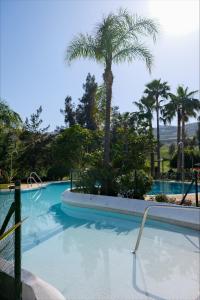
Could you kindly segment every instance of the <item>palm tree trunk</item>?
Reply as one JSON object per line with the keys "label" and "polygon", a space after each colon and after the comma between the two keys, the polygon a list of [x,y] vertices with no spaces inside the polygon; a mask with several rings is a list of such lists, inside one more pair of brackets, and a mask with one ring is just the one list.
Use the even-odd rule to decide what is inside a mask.
{"label": "palm tree trunk", "polygon": [[159,108],[158,97],[156,97],[156,108],[157,124],[157,158],[158,164],[157,173],[157,177],[160,178],[160,135],[159,120]]}
{"label": "palm tree trunk", "polygon": [[181,153],[180,149],[181,149],[180,145],[181,137],[181,114],[180,109],[178,109],[177,114],[177,169],[178,177],[180,176],[181,170]]}
{"label": "palm tree trunk", "polygon": [[103,76],[106,89],[106,109],[105,126],[104,145],[104,165],[106,166],[109,164],[110,160],[110,118],[111,106],[112,92],[113,76],[111,68],[111,63],[107,63]]}
{"label": "palm tree trunk", "polygon": [[197,139],[199,150],[200,152],[200,115],[198,118],[198,124],[197,135]]}
{"label": "palm tree trunk", "polygon": [[182,181],[184,181],[184,153],[185,137],[185,114],[183,110],[182,115],[182,144],[181,159],[181,167]]}
{"label": "palm tree trunk", "polygon": [[151,144],[151,148],[150,159],[151,175],[154,179],[155,176],[155,161],[154,156],[153,141],[152,143],[153,139],[153,133],[152,122],[150,122],[150,141],[149,141]]}

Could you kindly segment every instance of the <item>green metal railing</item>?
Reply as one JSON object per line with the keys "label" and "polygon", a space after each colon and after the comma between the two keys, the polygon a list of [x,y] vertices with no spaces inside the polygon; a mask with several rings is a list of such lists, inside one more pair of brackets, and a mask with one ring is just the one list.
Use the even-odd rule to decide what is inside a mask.
{"label": "green metal railing", "polygon": [[[0,299],[11,300],[21,300],[22,298],[21,268],[21,226],[19,226],[1,242],[0,240]],[[0,211],[0,226],[0,237],[13,226],[21,222],[21,192],[20,181],[16,181],[14,186],[10,186],[10,191],[6,194],[2,194],[1,196],[5,197],[5,205],[1,207],[2,211]],[[3,216],[4,212],[6,215]],[[13,202],[10,204],[11,200]],[[9,270],[9,272],[6,271]]]}

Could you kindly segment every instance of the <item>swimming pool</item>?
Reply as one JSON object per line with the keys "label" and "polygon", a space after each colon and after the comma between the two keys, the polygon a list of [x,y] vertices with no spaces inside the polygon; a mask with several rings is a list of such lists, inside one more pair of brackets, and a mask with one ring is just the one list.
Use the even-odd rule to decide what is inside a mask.
{"label": "swimming pool", "polygon": [[67,299],[88,300],[113,299],[168,299],[172,298],[185,299],[196,299],[199,291],[199,276],[197,268],[199,264],[199,237],[197,231],[191,230],[154,221],[147,221],[139,251],[136,257],[132,255],[130,251],[136,240],[141,218],[90,209],[68,207],[68,216],[61,209],[61,193],[70,185],[66,184],[53,184],[42,190],[22,193],[22,215],[30,217],[23,226],[22,240],[23,250],[23,266],[59,289]]}
{"label": "swimming pool", "polygon": [[196,299],[199,295],[199,275],[198,271],[200,242],[199,235],[197,231],[155,221],[147,221],[138,253],[135,257],[130,251],[135,243],[142,218],[91,209],[67,206],[67,215],[61,209],[61,193],[70,185],[65,183],[49,185],[46,189],[22,192],[22,216],[30,216],[22,226],[22,243],[23,253],[22,260],[24,268],[30,271],[56,287],[67,299],[86,300],[108,300],[157,299],[161,300],[168,299]]}
{"label": "swimming pool", "polygon": [[[188,188],[189,184],[187,183],[174,182],[164,181],[154,181],[152,187],[151,191],[146,194],[150,195],[163,194],[181,194],[186,192]],[[193,185],[190,191],[190,193],[195,193],[195,186]],[[198,187],[198,192],[200,192],[200,184]]]}

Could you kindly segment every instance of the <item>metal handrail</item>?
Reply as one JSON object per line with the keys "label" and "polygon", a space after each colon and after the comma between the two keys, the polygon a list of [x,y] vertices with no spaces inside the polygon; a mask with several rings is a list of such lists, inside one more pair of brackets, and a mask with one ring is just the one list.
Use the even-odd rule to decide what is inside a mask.
{"label": "metal handrail", "polygon": [[34,177],[33,178],[33,174],[39,181],[42,188],[43,181],[42,183],[42,181],[38,174],[35,172],[31,172],[28,178],[27,179],[27,183],[28,185],[30,180],[30,183],[32,179],[35,183],[39,184],[38,183]]}
{"label": "metal handrail", "polygon": [[42,183],[43,183],[41,179],[37,173],[35,172],[31,172],[30,176],[35,175],[42,185]]}
{"label": "metal handrail", "polygon": [[136,254],[137,251],[139,246],[142,234],[147,217],[148,213],[151,208],[162,208],[164,207],[176,209],[184,209],[186,210],[191,209],[200,210],[199,208],[195,207],[188,207],[169,205],[152,205],[150,206],[145,209],[142,221],[138,235],[137,241],[136,242],[135,249],[131,251],[134,254]]}
{"label": "metal handrail", "polygon": [[38,183],[34,177],[30,176],[29,176],[27,180],[27,186],[29,183],[32,187],[32,183],[31,180],[33,180],[37,185]]}

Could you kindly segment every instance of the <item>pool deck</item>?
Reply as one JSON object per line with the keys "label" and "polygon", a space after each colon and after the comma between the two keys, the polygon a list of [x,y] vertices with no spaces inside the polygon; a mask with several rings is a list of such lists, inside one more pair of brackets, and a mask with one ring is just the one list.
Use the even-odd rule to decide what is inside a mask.
{"label": "pool deck", "polygon": [[166,203],[160,203],[152,201],[147,201],[135,199],[131,199],[119,197],[103,196],[97,195],[76,193],[66,190],[62,195],[62,207],[64,212],[67,210],[67,206],[65,204],[73,206],[92,208],[132,215],[136,215],[143,216],[145,209],[150,206],[157,206],[152,208],[149,212],[149,218],[164,222],[186,227],[191,228],[196,230],[200,230],[200,209],[195,207],[186,209],[182,209],[182,207],[174,204],[169,204],[170,208],[166,207],[160,208],[162,206],[166,206]]}

